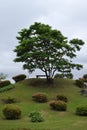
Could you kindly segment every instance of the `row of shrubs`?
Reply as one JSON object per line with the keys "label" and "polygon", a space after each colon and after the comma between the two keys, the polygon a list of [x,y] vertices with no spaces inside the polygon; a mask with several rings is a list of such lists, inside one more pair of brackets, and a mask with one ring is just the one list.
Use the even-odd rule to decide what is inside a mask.
{"label": "row of shrubs", "polygon": [[[33,100],[37,102],[44,103],[48,101],[48,98],[46,93],[36,93],[32,95]],[[66,96],[62,94],[57,94],[56,98],[57,100],[61,100],[65,102],[69,101],[68,100]]]}
{"label": "row of shrubs", "polygon": [[[2,111],[5,118],[5,119],[10,120],[20,119],[22,114],[22,112],[19,106],[18,105],[8,104],[6,105],[5,105]],[[40,122],[44,121],[44,119],[40,113],[38,112],[32,112],[28,115],[29,117],[31,122]]]}
{"label": "row of shrubs", "polygon": [[[67,104],[66,103],[68,100],[66,96],[62,95],[60,95],[60,94],[56,96],[57,100],[54,100],[50,101],[50,103],[49,104],[52,109],[61,111],[65,111],[67,108]],[[44,103],[48,101],[47,96],[45,93],[37,93],[32,96],[32,97],[35,102]],[[14,98],[9,96],[8,98],[2,99],[3,103],[8,104],[10,104],[18,102],[17,99]]]}
{"label": "row of shrubs", "polygon": [[[19,107],[19,106],[11,104],[7,104],[6,107],[5,105],[2,111],[5,118],[6,119],[11,120],[20,119],[22,114],[22,112],[20,108]],[[30,121],[33,122],[40,122],[44,121],[44,119],[40,113],[38,112],[31,112],[29,115]],[[83,116],[87,116],[87,105],[82,106],[78,107],[77,106],[75,114],[78,115]],[[55,104],[54,106],[54,108],[53,109],[53,105],[56,102],[52,102],[51,101],[50,106],[52,106],[53,110],[54,109],[56,110],[57,110],[57,107],[55,108]],[[59,105],[56,105],[58,106],[58,111],[59,109]],[[60,107],[61,105],[62,101],[61,103],[60,101]],[[65,112],[65,109],[64,110]]]}
{"label": "row of shrubs", "polygon": [[[60,94],[59,93],[56,97],[57,100],[54,100],[50,101],[49,106],[50,104],[51,109],[59,111],[66,111],[67,110],[67,106],[68,98],[64,95]],[[33,100],[36,102],[44,103],[48,101],[47,95],[44,93],[36,93],[32,95]],[[85,106],[77,107],[76,112],[77,115],[87,116],[87,105]]]}
{"label": "row of shrubs", "polygon": [[[11,78],[16,82],[18,82],[25,79],[26,77],[26,75],[25,74],[21,74],[13,77]],[[0,81],[0,88],[2,88],[2,87],[10,85],[12,83],[8,80],[4,80],[6,81]]]}
{"label": "row of shrubs", "polygon": [[[67,106],[66,102],[68,101],[67,97],[64,95],[58,94],[56,97],[57,100],[54,100],[50,101],[49,106],[50,104],[50,107],[54,110],[62,111],[66,111],[67,110]],[[36,93],[32,95],[32,97],[35,102],[44,103],[48,101],[47,95],[44,93]]]}
{"label": "row of shrubs", "polygon": [[[78,78],[80,79],[76,80],[76,85],[80,87],[82,87],[84,84],[84,82],[87,82],[87,74],[86,74],[82,76],[84,77],[82,78]],[[11,78],[16,82],[18,82],[23,80],[26,79],[26,75],[24,74],[19,74],[21,75],[17,75]],[[7,81],[0,81],[0,88],[8,85],[11,84],[9,80],[5,80]]]}
{"label": "row of shrubs", "polygon": [[[21,113],[22,113],[20,108],[16,105],[11,104],[14,103],[17,101],[16,99],[12,97],[8,97],[7,99],[3,99],[4,103],[7,103],[7,106],[6,104],[3,110],[3,113],[6,119],[12,120],[13,119],[17,119],[21,118]],[[68,100],[66,96],[62,95],[57,95],[56,98],[58,100],[54,100],[50,101],[49,106],[50,106],[52,110],[61,111],[66,111],[67,109],[67,102]],[[46,94],[42,93],[37,93],[39,94],[34,94],[32,97],[34,101],[43,103],[48,101],[47,96]],[[44,121],[43,117],[39,114],[41,113],[35,112],[31,113],[30,112],[29,117],[30,117],[32,122],[39,122]],[[81,106],[76,108],[76,114],[79,115],[83,116],[87,116],[87,105],[85,106]],[[39,99],[40,97],[40,101]]]}

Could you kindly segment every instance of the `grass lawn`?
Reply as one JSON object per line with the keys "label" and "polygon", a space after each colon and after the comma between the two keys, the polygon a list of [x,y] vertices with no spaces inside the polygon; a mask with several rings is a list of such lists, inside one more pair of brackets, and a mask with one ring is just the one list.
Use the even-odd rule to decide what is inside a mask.
{"label": "grass lawn", "polygon": [[[55,83],[51,85],[47,85],[45,82],[45,79],[28,79],[30,80],[25,80],[21,82],[14,84],[15,88],[12,89],[8,91],[0,93],[0,130],[87,130],[87,117],[84,117],[75,115],[75,111],[77,106],[83,104],[87,104],[87,97],[84,97],[79,94],[80,88],[76,87],[74,83],[75,83],[75,81],[66,79],[58,79],[53,82]],[[4,119],[4,117],[2,113],[2,110],[5,104],[2,101],[3,97],[4,98],[10,97],[8,96],[16,98],[18,101],[16,104],[20,107],[22,111],[22,115],[21,119],[17,120],[8,120]],[[49,102],[51,100],[56,99],[56,95],[59,93],[66,95],[68,97],[68,101],[67,106],[68,104],[67,110],[66,112],[62,112],[54,111],[50,109]],[[43,92],[47,93],[49,101],[47,102],[48,103],[37,103],[33,101],[32,100],[32,95],[37,92]],[[38,123],[34,123],[30,122],[30,120],[28,116],[31,111],[39,111],[43,116],[45,120],[44,122]]]}

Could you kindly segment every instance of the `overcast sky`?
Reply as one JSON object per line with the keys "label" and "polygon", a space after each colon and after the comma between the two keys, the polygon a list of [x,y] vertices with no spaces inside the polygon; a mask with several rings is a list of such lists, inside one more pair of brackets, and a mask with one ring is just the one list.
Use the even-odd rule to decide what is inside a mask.
{"label": "overcast sky", "polygon": [[[1,72],[8,75],[8,78],[10,78],[15,75],[22,73],[26,73],[27,75],[27,71],[22,70],[22,64],[20,63],[14,63],[13,60],[15,58],[15,54],[13,51],[18,44],[16,37],[17,36],[19,31],[24,28],[28,28],[29,26],[35,22],[41,22],[47,24],[48,24],[54,28],[60,30],[64,36],[68,37],[70,39],[74,38],[78,38],[82,39],[85,43],[81,50],[78,54],[76,59],[74,60],[76,63],[80,63],[84,65],[84,68],[80,71],[74,71],[74,78],[80,77],[84,74],[87,73],[87,29],[87,0],[0,0],[0,72]],[[37,71],[30,75],[30,77],[34,76],[40,72]]]}

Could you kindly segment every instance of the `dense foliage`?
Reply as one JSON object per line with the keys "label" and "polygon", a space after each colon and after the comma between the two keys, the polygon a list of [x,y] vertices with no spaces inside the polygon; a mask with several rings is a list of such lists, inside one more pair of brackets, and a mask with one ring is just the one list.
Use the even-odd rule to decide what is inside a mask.
{"label": "dense foliage", "polygon": [[0,92],[2,92],[10,90],[14,88],[15,88],[15,86],[11,84],[12,85],[10,85],[0,88]]}
{"label": "dense foliage", "polygon": [[61,100],[65,102],[69,101],[68,100],[68,99],[65,95],[61,94],[57,94],[56,98],[57,96],[57,100]]}
{"label": "dense foliage", "polygon": [[83,88],[84,86],[84,81],[79,79],[78,78],[75,82],[75,83],[78,87]]}
{"label": "dense foliage", "polygon": [[40,113],[38,112],[31,112],[29,115],[30,119],[31,117],[31,122],[43,122],[44,120]]}
{"label": "dense foliage", "polygon": [[32,95],[33,100],[37,102],[44,103],[48,101],[46,93],[36,93]]}
{"label": "dense foliage", "polygon": [[16,82],[18,82],[23,80],[27,77],[26,76],[25,74],[21,74],[13,77],[11,78]]}
{"label": "dense foliage", "polygon": [[83,77],[86,82],[87,82],[87,74],[84,74]]}
{"label": "dense foliage", "polygon": [[54,78],[67,78],[72,79],[73,78],[73,74],[71,73],[67,73],[67,71],[65,75],[64,73],[60,74],[62,73],[58,74],[60,73],[55,74]]}
{"label": "dense foliage", "polygon": [[77,107],[76,110],[76,114],[82,116],[87,116],[87,105],[82,105],[84,106]]}
{"label": "dense foliage", "polygon": [[18,42],[19,40],[19,45],[17,46],[16,47],[14,51],[17,55],[14,61],[17,62],[22,62],[23,64],[23,68],[26,69],[31,73],[36,69],[40,69],[41,70],[45,73],[46,77],[48,80],[52,78],[53,78],[54,75],[56,71],[57,71],[64,75],[69,75],[70,78],[71,74],[71,69],[75,69],[74,68],[78,69],[78,70],[82,68],[82,65],[73,63],[72,60],[75,56],[76,58],[76,52],[79,51],[80,51],[81,47],[84,43],[81,39],[73,39],[69,41],[67,39],[59,30],[52,29],[52,27],[51,26],[36,22],[34,24],[29,27],[29,29],[23,29],[19,32],[19,36],[17,36]]}
{"label": "dense foliage", "polygon": [[54,100],[50,102],[50,106],[53,110],[62,111],[66,111],[67,109],[67,104],[63,101],[58,101]]}
{"label": "dense foliage", "polygon": [[4,80],[6,81],[0,81],[0,88],[2,88],[11,84],[12,83],[8,80]]}
{"label": "dense foliage", "polygon": [[8,104],[4,107],[3,112],[3,113],[6,119],[12,120],[13,119],[19,119],[21,116],[21,110],[17,105],[9,104]]}

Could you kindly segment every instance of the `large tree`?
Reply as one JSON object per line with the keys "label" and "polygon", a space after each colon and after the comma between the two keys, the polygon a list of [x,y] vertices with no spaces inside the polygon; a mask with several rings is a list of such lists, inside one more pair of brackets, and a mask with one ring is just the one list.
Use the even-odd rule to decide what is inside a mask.
{"label": "large tree", "polygon": [[66,70],[70,72],[72,71],[70,70],[75,68],[79,70],[82,68],[82,65],[73,63],[72,60],[75,56],[76,58],[76,52],[79,51],[80,51],[81,47],[84,43],[81,39],[73,39],[69,41],[68,41],[67,37],[63,36],[63,34],[58,30],[52,29],[52,27],[51,26],[36,22],[27,29],[26,28],[21,30],[18,34],[17,38],[19,42],[19,45],[17,45],[14,51],[17,54],[15,59],[13,60],[16,62],[23,62],[23,67],[24,69],[28,69],[28,71],[32,73],[35,69],[39,69],[43,71],[45,74],[48,80],[52,78],[53,78],[55,72],[60,72],[64,71],[65,72]]}

